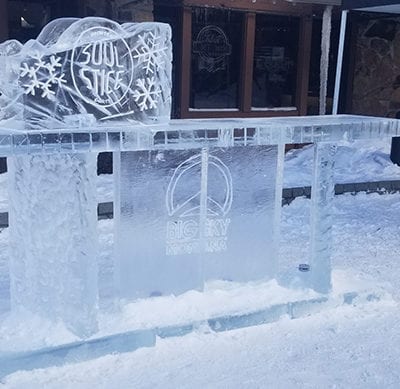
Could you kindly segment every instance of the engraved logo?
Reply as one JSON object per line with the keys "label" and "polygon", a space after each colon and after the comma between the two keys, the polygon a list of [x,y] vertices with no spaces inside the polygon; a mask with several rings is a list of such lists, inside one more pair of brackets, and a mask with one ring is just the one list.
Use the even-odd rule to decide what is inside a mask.
{"label": "engraved logo", "polygon": [[131,52],[127,43],[118,33],[108,28],[99,26],[91,28],[83,32],[78,39],[72,52],[71,67],[72,80],[77,93],[84,100],[89,103],[106,108],[119,104],[129,91],[133,80],[133,60]]}
{"label": "engraved logo", "polygon": [[229,44],[228,37],[222,29],[216,26],[206,26],[200,30],[195,41],[193,43],[193,52],[198,54],[201,60],[201,67],[205,68],[209,72],[215,72],[226,68],[226,58],[231,54],[232,48],[231,44]]}
{"label": "engraved logo", "polygon": [[[166,206],[170,219],[167,224],[167,255],[174,255],[204,252],[220,252],[227,250],[227,232],[231,220],[227,217],[232,205],[232,178],[228,168],[219,158],[210,155],[205,162],[200,153],[186,160],[177,167],[169,183],[166,196]],[[205,170],[208,177],[202,177]]]}

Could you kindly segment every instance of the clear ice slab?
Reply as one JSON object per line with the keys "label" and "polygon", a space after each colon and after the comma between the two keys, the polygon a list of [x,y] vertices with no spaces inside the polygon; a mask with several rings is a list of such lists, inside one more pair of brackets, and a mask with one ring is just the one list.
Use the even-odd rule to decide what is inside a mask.
{"label": "clear ice slab", "polygon": [[202,289],[204,281],[215,279],[235,281],[246,281],[275,278],[277,266],[277,256],[275,242],[278,227],[275,221],[281,205],[281,195],[277,195],[278,161],[278,146],[255,146],[247,147],[154,151],[123,152],[115,156],[117,176],[116,205],[116,256],[117,286],[122,298],[144,297],[168,294],[178,294],[190,289]]}

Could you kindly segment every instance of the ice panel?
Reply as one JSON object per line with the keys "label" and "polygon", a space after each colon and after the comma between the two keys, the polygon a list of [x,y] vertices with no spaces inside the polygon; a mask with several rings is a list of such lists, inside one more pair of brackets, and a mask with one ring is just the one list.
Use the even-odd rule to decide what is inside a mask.
{"label": "ice panel", "polygon": [[10,202],[9,214],[11,307],[14,312],[22,308],[54,321],[61,320],[75,333],[84,338],[97,330],[97,244],[96,155],[58,154],[54,155],[18,156],[8,159]]}
{"label": "ice panel", "polygon": [[276,273],[277,262],[276,247],[276,205],[280,206],[280,196],[276,199],[277,164],[278,146],[258,146],[252,147],[197,149],[189,151],[159,151],[121,152],[120,167],[115,166],[115,171],[119,171],[116,210],[117,251],[116,255],[117,283],[122,297],[145,297],[171,293],[178,294],[190,289],[201,289],[204,279],[219,279],[242,281],[273,278]]}
{"label": "ice panel", "polygon": [[[116,221],[116,283],[122,297],[146,297],[172,293],[177,294],[190,289],[202,289],[203,281],[197,233],[198,227],[198,217],[194,222],[189,215],[199,207],[201,178],[200,166],[197,162],[198,150],[194,151],[153,151],[121,152],[120,157],[120,168],[115,213]],[[186,168],[193,172],[188,178],[186,184],[173,188],[174,173],[185,175]],[[184,236],[184,244],[175,245],[174,238]],[[184,221],[177,221],[175,213],[186,214]],[[169,202],[168,193],[173,190],[176,196]],[[115,169],[118,175],[118,169],[115,165]],[[117,164],[119,159],[115,158]]]}
{"label": "ice panel", "polygon": [[209,214],[207,217],[206,234],[209,238],[204,256],[205,279],[219,279],[235,281],[245,281],[274,278],[276,272],[278,260],[274,242],[279,225],[275,226],[276,210],[276,204],[280,209],[281,193],[276,203],[276,190],[278,146],[265,146],[243,147],[210,149],[207,193]]}

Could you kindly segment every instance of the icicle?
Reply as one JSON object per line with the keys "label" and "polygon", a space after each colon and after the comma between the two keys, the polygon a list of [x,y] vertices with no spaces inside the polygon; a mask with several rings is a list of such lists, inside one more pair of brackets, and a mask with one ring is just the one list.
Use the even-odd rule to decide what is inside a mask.
{"label": "icicle", "polygon": [[346,29],[347,15],[348,11],[344,10],[342,13],[341,20],[340,35],[337,59],[337,64],[335,80],[335,85],[333,103],[332,114],[335,115],[338,113],[338,105],[339,101],[340,89],[341,78],[343,58],[344,46],[345,37],[346,33]]}
{"label": "icicle", "polygon": [[324,11],[322,24],[321,45],[320,77],[319,115],[326,115],[327,84],[328,78],[329,58],[330,44],[331,26],[332,6],[327,6]]}

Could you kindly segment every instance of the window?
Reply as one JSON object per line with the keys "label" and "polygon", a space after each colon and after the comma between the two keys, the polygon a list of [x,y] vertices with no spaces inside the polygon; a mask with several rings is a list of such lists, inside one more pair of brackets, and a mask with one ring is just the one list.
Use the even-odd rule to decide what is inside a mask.
{"label": "window", "polygon": [[253,70],[252,97],[252,109],[264,108],[295,107],[298,39],[299,33],[299,19],[297,18],[260,14],[256,16],[255,40]]}
{"label": "window", "polygon": [[[249,117],[305,114],[307,103],[307,96],[311,33],[311,9],[285,3],[285,13],[276,13],[247,10],[237,10],[207,7],[185,7],[183,11],[182,58],[181,57],[180,117],[187,118],[240,116]],[[257,2],[256,6],[265,6],[269,9],[273,6],[269,4],[264,5]]]}
{"label": "window", "polygon": [[197,109],[216,109],[239,108],[239,85],[241,58],[241,51],[243,24],[243,14],[239,12],[202,8],[195,8],[192,12],[192,35],[191,70],[190,108]]}

